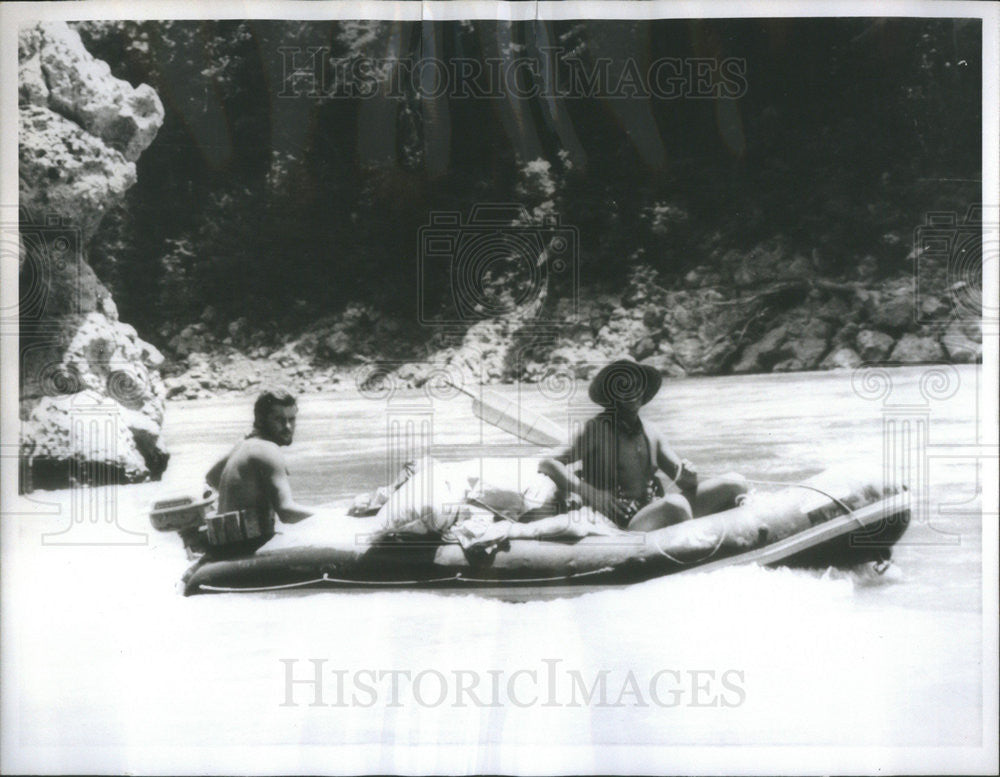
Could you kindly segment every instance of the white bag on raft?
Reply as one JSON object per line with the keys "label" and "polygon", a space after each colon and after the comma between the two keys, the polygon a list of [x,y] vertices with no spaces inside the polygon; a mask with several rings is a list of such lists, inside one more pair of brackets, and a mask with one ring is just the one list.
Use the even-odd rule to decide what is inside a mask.
{"label": "white bag on raft", "polygon": [[536,508],[556,505],[556,486],[549,478],[536,472],[522,480],[517,474],[499,471],[496,479],[487,480],[481,475],[485,465],[481,460],[446,462],[424,459],[411,478],[392,494],[378,514],[386,531],[416,534],[441,534],[459,522],[485,509],[513,520]]}

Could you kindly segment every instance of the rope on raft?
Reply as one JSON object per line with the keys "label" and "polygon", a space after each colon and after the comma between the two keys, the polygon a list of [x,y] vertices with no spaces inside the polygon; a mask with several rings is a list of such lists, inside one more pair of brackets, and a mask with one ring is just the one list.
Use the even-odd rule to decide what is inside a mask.
{"label": "rope on raft", "polygon": [[843,509],[847,515],[853,514],[853,510],[844,503],[843,501],[823,490],[813,486],[801,483],[774,481],[750,479],[746,479],[746,482],[758,485],[767,485],[787,487],[795,487],[802,488],[814,491],[826,497]]}
{"label": "rope on raft", "polygon": [[293,583],[258,587],[238,587],[216,586],[208,584],[199,584],[199,590],[218,593],[246,593],[275,591],[307,587],[326,582],[354,586],[362,586],[381,587],[430,585],[453,582],[474,583],[494,583],[498,585],[511,585],[550,582],[561,580],[568,580],[605,574],[615,571],[613,567],[604,567],[595,570],[548,577],[530,578],[517,578],[508,580],[467,577],[460,571],[445,577],[427,579],[375,581],[331,577],[327,572],[322,577]]}
{"label": "rope on raft", "polygon": [[647,535],[652,541],[655,548],[664,556],[673,562],[679,565],[697,563],[712,556],[718,551],[726,537],[725,531],[720,532],[718,541],[713,549],[705,556],[701,559],[686,562],[678,559],[672,556],[663,549],[655,538],[655,533],[650,533]]}
{"label": "rope on raft", "polygon": [[323,577],[286,584],[277,584],[269,586],[251,587],[238,587],[216,586],[202,583],[198,585],[199,589],[211,592],[233,593],[248,592],[262,592],[301,588],[310,586],[325,582],[363,586],[404,586],[454,581],[458,575],[426,580],[406,580],[374,581],[334,578],[324,572]]}

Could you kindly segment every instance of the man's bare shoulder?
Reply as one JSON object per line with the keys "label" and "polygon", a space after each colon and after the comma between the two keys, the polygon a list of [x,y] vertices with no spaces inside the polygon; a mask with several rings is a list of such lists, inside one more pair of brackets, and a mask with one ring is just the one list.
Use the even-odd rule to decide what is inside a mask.
{"label": "man's bare shoulder", "polygon": [[666,443],[666,439],[662,431],[654,424],[643,421],[642,424],[642,429],[651,443],[657,446]]}
{"label": "man's bare shoulder", "polygon": [[235,455],[245,459],[254,461],[271,466],[284,466],[284,457],[279,446],[271,441],[255,437],[250,437],[243,441],[235,451]]}

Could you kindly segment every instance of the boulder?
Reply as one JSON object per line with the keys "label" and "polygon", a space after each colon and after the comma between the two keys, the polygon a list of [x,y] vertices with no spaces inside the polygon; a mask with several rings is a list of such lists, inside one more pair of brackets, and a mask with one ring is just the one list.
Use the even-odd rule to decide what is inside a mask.
{"label": "boulder", "polygon": [[827,340],[823,338],[806,336],[790,340],[786,343],[786,347],[791,353],[790,357],[774,364],[772,370],[776,372],[785,372],[809,370],[816,368],[827,349]]}
{"label": "boulder", "polygon": [[934,295],[924,295],[919,298],[919,316],[921,321],[930,322],[938,322],[944,320],[949,312],[949,305],[939,297]]}
{"label": "boulder", "polygon": [[187,387],[181,379],[176,377],[164,379],[164,383],[166,392],[165,396],[168,400],[182,396],[187,391]]}
{"label": "boulder", "polygon": [[132,445],[144,457],[147,472],[154,476],[163,472],[167,455],[159,430],[162,424],[166,391],[158,370],[164,358],[156,348],[138,338],[134,328],[95,311],[79,318],[62,320],[62,327],[53,339],[40,339],[22,346],[21,363],[21,402],[26,411],[36,413],[42,399],[72,395],[88,391],[120,406],[118,415],[129,420],[123,427],[143,436]]}
{"label": "boulder", "polygon": [[831,344],[835,349],[842,346],[853,346],[860,330],[858,325],[853,322],[849,322],[837,330],[833,336]]}
{"label": "boulder", "polygon": [[961,333],[968,339],[977,344],[982,344],[982,324],[980,318],[970,319],[958,318],[951,322],[947,331],[952,332]]}
{"label": "boulder", "polygon": [[687,306],[689,300],[686,294],[682,293],[671,295],[671,303],[666,312],[665,320],[665,324],[671,332],[677,332],[690,328],[694,322],[695,316]]}
{"label": "boulder", "polygon": [[596,348],[616,354],[625,355],[635,353],[640,343],[649,338],[649,331],[643,322],[641,313],[637,317],[630,312],[623,308],[616,308],[608,321],[597,334],[596,341]]}
{"label": "boulder", "polygon": [[34,213],[60,217],[81,232],[81,245],[93,236],[106,210],[122,200],[126,191],[136,182],[136,165],[70,120],[47,108],[34,105],[21,105],[19,112],[19,192],[20,204]]}
{"label": "boulder", "polygon": [[[21,254],[19,282],[29,290],[21,309],[21,453],[48,488],[94,478],[79,473],[92,464],[125,482],[161,476],[168,458],[160,435],[166,391],[158,372],[164,358],[155,347],[139,339],[133,327],[119,321],[117,307],[86,261],[87,243],[97,229],[104,213],[121,200],[136,180],[135,160],[153,139],[163,120],[162,104],[149,86],[134,87],[112,76],[108,65],[89,55],[76,32],[62,22],[32,25],[19,32],[19,173]],[[75,436],[72,416],[83,409],[114,421],[103,448]]]}
{"label": "boulder", "polygon": [[783,280],[811,278],[815,271],[812,262],[804,256],[798,254],[793,257],[785,268],[783,276]]}
{"label": "boulder", "polygon": [[46,107],[70,120],[101,141],[104,145],[121,153],[128,162],[135,162],[153,140],[163,122],[164,110],[156,92],[147,84],[135,87],[113,76],[107,63],[94,57],[86,50],[78,33],[62,22],[47,22],[28,29],[22,34],[19,49],[21,60],[20,71],[28,88],[21,88],[20,100],[27,103]]}
{"label": "boulder", "polygon": [[723,266],[727,268],[735,284],[742,287],[750,287],[770,282],[774,282],[788,279],[789,269],[794,265],[797,272],[802,263],[790,257],[788,248],[782,238],[775,238],[757,244],[746,255],[733,251],[727,252],[722,259]]}
{"label": "boulder", "polygon": [[106,485],[137,482],[158,477],[165,470],[167,456],[164,450],[160,459],[150,456],[159,435],[159,428],[143,416],[134,413],[98,391],[85,390],[77,393],[42,398],[34,407],[22,427],[20,453],[29,481],[21,488],[57,488],[75,484],[88,485]]}
{"label": "boulder", "polygon": [[685,371],[690,373],[699,371],[704,353],[704,343],[696,336],[689,335],[681,337],[673,342],[674,357],[676,361]]}
{"label": "boulder", "polygon": [[235,340],[240,340],[245,337],[247,329],[247,321],[245,317],[240,317],[229,323],[227,329],[229,336]]}
{"label": "boulder", "polygon": [[854,263],[854,274],[858,280],[867,283],[876,275],[879,265],[879,261],[874,256],[866,255]]}
{"label": "boulder", "polygon": [[540,380],[555,366],[565,365],[573,376],[579,380],[589,380],[606,364],[615,358],[621,358],[607,352],[580,344],[561,342],[558,346],[550,350],[543,361],[534,363],[529,370],[527,364],[523,376],[525,380],[532,381]]}
{"label": "boulder", "polygon": [[718,374],[724,372],[726,368],[733,360],[737,351],[737,346],[728,338],[714,342],[705,348],[698,372],[702,374]]}
{"label": "boulder", "polygon": [[655,353],[656,349],[656,344],[651,337],[644,337],[632,348],[632,355],[635,360],[640,361]]}
{"label": "boulder", "polygon": [[917,314],[912,281],[908,279],[898,279],[887,283],[876,293],[870,294],[865,304],[867,319],[873,328],[889,332],[897,335],[910,328],[915,324]]}
{"label": "boulder", "polygon": [[982,361],[982,344],[969,337],[965,328],[957,322],[953,322],[948,327],[941,338],[941,344],[952,362],[957,363],[973,363]]}
{"label": "boulder", "polygon": [[644,309],[642,321],[645,327],[650,331],[654,331],[662,327],[664,319],[664,311],[660,306],[654,305],[650,305]]}
{"label": "boulder", "polygon": [[171,339],[168,344],[171,351],[179,358],[185,358],[197,353],[203,353],[210,342],[204,330],[204,326],[199,323],[187,326]]}
{"label": "boulder", "polygon": [[695,289],[719,285],[722,281],[722,277],[713,267],[706,265],[699,265],[688,272],[684,277],[684,283],[688,288]]}
{"label": "boulder", "polygon": [[829,339],[834,330],[834,326],[828,321],[820,317],[806,317],[805,319],[797,318],[792,319],[792,329],[798,338],[812,338],[824,340]]}
{"label": "boulder", "polygon": [[789,328],[787,324],[782,324],[771,329],[757,343],[752,343],[744,349],[738,360],[731,370],[735,373],[746,373],[766,371],[772,365],[791,356],[791,351],[785,344],[789,334]]}
{"label": "boulder", "polygon": [[41,65],[42,31],[39,25],[21,29],[18,40],[18,67],[19,103],[24,104],[46,105],[49,91]]}
{"label": "boulder", "polygon": [[945,355],[940,345],[935,339],[911,334],[904,334],[897,343],[890,354],[890,361],[901,363],[914,363],[939,362],[943,360]]}
{"label": "boulder", "polygon": [[816,317],[835,324],[842,324],[848,321],[853,313],[851,306],[845,298],[841,295],[832,295],[820,304],[815,313]]}
{"label": "boulder", "polygon": [[164,119],[164,110],[154,90],[146,84],[136,88],[112,76],[108,64],[89,55],[78,34],[61,21],[25,27],[19,34],[19,136],[20,204],[35,213],[63,217],[82,230],[84,242],[94,234],[104,212],[119,201],[136,179],[135,162],[154,138]]}
{"label": "boulder", "polygon": [[317,351],[322,357],[336,361],[342,361],[348,359],[353,356],[353,344],[348,334],[342,330],[336,330],[331,334],[324,338],[319,349]]}
{"label": "boulder", "polygon": [[658,353],[641,360],[640,364],[649,365],[655,367],[662,375],[670,377],[685,377],[687,373],[670,355],[663,353]]}
{"label": "boulder", "polygon": [[840,347],[833,350],[820,362],[819,368],[824,370],[847,369],[853,369],[859,366],[864,362],[856,351],[847,347]]}
{"label": "boulder", "polygon": [[396,371],[396,377],[403,385],[411,387],[420,387],[425,384],[431,371],[430,365],[423,362],[408,362],[398,367]]}
{"label": "boulder", "polygon": [[864,362],[874,363],[884,361],[892,348],[894,339],[885,333],[868,329],[860,330],[855,339],[857,350]]}

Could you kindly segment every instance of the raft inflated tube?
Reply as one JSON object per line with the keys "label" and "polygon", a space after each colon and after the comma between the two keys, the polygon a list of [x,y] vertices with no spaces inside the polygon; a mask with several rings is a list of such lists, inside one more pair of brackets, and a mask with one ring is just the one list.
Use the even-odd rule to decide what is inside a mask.
{"label": "raft inflated tube", "polygon": [[716,568],[723,563],[779,563],[846,566],[886,557],[909,523],[910,509],[906,489],[880,486],[841,474],[823,473],[802,483],[809,488],[791,487],[772,494],[754,494],[739,507],[647,533],[584,537],[575,541],[515,540],[492,555],[467,555],[459,545],[426,538],[386,540],[373,545],[345,544],[284,546],[268,551],[268,545],[245,557],[221,560],[205,557],[184,576],[185,595],[206,592],[264,591],[303,587],[342,587],[503,586],[580,583],[603,584],[630,583],[705,567]]}

